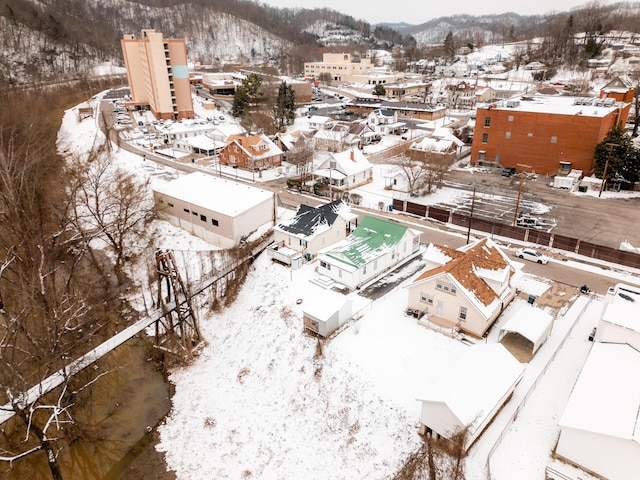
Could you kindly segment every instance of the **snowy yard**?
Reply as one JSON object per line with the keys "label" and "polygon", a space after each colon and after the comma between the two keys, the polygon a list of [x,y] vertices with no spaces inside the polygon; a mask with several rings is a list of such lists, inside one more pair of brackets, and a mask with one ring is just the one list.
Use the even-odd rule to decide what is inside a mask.
{"label": "snowy yard", "polygon": [[[313,262],[294,272],[262,256],[256,262],[236,302],[220,313],[204,314],[200,324],[207,344],[192,365],[174,371],[169,378],[176,386],[172,412],[160,430],[161,442],[156,448],[166,453],[169,467],[176,470],[179,478],[192,479],[225,478],[385,479],[392,476],[408,453],[417,448],[420,404],[416,399],[423,387],[468,346],[418,325],[415,319],[404,316],[407,291],[400,286],[373,304],[365,315],[324,345],[319,355],[316,339],[302,332],[302,308],[295,300],[321,294],[308,280],[315,275]],[[544,394],[528,400],[526,410],[539,419],[514,423],[508,430],[520,432],[513,442],[524,442],[530,434],[541,441],[528,447],[527,460],[510,454],[510,440],[502,443],[494,461],[496,471],[523,470],[522,478],[538,478],[549,458],[564,400],[571,388],[581,356],[572,355],[569,376],[563,367],[543,385],[561,390],[552,403]],[[470,449],[468,478],[481,480],[486,460],[480,445],[478,458]],[[542,292],[548,284],[525,276],[521,286],[525,291]],[[581,333],[578,350],[586,355]],[[511,309],[507,309],[500,322],[508,321]],[[580,331],[591,328],[592,318]]]}

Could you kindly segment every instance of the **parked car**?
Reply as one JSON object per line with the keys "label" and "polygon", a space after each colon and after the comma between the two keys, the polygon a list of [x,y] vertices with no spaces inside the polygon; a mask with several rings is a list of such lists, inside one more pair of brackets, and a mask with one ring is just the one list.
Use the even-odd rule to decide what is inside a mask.
{"label": "parked car", "polygon": [[516,173],[516,169],[514,168],[504,168],[502,171],[502,176],[507,177],[509,177],[515,174]]}
{"label": "parked car", "polygon": [[548,264],[548,257],[541,253],[536,250],[528,248],[523,248],[515,250],[515,256],[519,258],[524,259],[535,262],[541,264]]}

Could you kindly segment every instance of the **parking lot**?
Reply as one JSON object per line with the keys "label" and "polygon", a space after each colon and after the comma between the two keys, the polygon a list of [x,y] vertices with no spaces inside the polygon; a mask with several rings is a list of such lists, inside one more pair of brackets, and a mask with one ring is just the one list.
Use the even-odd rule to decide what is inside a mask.
{"label": "parking lot", "polygon": [[[550,187],[551,177],[539,176],[534,179],[524,179],[518,211],[540,218],[540,228],[547,231],[618,249],[622,241],[629,241],[633,246],[640,247],[640,198],[600,198],[587,194],[574,194],[567,191]],[[499,172],[495,173],[474,172],[462,170],[455,170],[446,174],[445,179],[448,185],[460,188],[470,194],[461,197],[459,204],[455,205],[457,211],[469,214],[471,202],[471,192],[475,186],[477,194],[474,206],[474,216],[492,218],[502,223],[513,223],[520,176],[502,177]]]}

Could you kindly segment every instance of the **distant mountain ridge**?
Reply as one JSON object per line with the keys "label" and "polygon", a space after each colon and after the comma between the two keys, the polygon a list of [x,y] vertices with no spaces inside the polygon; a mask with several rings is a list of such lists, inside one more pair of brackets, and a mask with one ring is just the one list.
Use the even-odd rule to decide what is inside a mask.
{"label": "distant mountain ridge", "polygon": [[[138,35],[143,28],[154,28],[168,38],[186,38],[190,58],[223,69],[230,64],[269,66],[287,74],[300,74],[304,62],[321,59],[322,52],[336,46],[362,52],[368,48],[417,47],[442,43],[450,31],[456,36],[458,44],[477,44],[508,40],[534,38],[553,22],[566,22],[567,12],[546,16],[522,16],[515,13],[476,16],[460,15],[441,17],[419,25],[412,25],[405,22],[372,25],[329,9],[281,9],[250,0],[112,0],[57,0],[53,3],[34,0],[5,0],[0,12],[0,82],[12,84],[89,75],[97,64],[105,62],[123,65],[120,41],[124,33]],[[600,8],[616,13],[616,27],[635,31],[639,22],[640,3],[621,3]]]}

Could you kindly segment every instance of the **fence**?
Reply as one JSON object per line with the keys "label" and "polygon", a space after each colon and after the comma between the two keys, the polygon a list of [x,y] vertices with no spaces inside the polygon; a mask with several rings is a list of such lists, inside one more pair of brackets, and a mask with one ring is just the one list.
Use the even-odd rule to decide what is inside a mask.
{"label": "fence", "polygon": [[[548,367],[554,360],[561,349],[565,342],[570,336],[575,326],[580,318],[584,313],[592,301],[592,297],[590,297],[577,313],[571,309],[565,314],[565,318],[569,318],[569,324],[566,331],[555,349],[541,369],[534,381],[529,387],[526,393],[515,410],[511,415],[507,423],[500,433],[496,441],[488,453],[486,463],[486,469],[489,480],[493,478],[491,472],[490,462],[491,458],[510,429],[520,411],[533,393],[535,388],[542,379]],[[574,303],[574,308],[579,306]]]}
{"label": "fence", "polygon": [[426,218],[467,228],[477,231],[521,241],[533,243],[539,245],[570,252],[599,260],[634,268],[640,268],[640,254],[633,252],[619,250],[614,248],[596,244],[565,236],[536,230],[525,227],[514,226],[478,218],[472,218],[467,215],[438,207],[429,206],[394,198],[392,203],[393,209]]}

